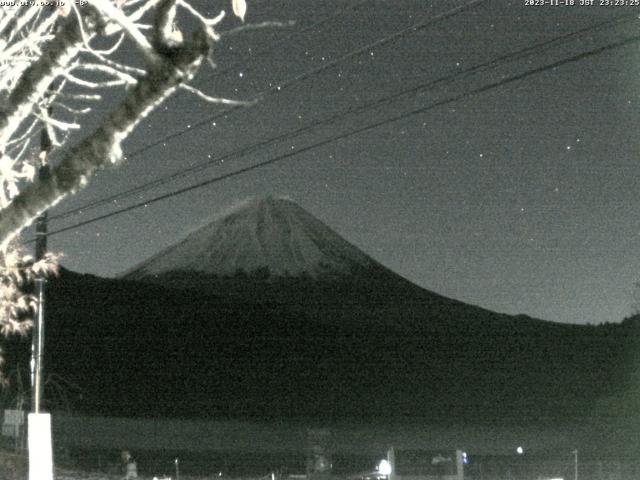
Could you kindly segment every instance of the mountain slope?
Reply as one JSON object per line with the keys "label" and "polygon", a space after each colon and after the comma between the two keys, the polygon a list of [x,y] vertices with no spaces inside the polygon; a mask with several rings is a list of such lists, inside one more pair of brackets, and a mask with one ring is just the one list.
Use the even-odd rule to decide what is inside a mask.
{"label": "mountain slope", "polygon": [[[411,418],[426,422],[510,423],[555,422],[594,414],[594,404],[622,385],[626,373],[629,331],[622,328],[583,327],[531,321],[486,312],[472,322],[446,316],[446,309],[434,317],[430,311],[397,306],[337,303],[329,308],[321,305],[304,308],[284,304],[242,300],[201,293],[201,289],[173,289],[154,284],[104,279],[63,271],[60,278],[50,283],[46,359],[47,370],[82,388],[69,400],[74,409],[90,413],[130,416],[234,417],[393,420]],[[46,398],[55,402],[57,393],[51,390]],[[413,322],[399,320],[411,316]]]}
{"label": "mountain slope", "polygon": [[160,252],[125,275],[125,278],[133,280],[159,275],[169,272],[194,272],[220,276],[229,276],[242,272],[249,274],[262,271],[274,276],[309,276],[313,278],[334,274],[348,274],[355,270],[375,266],[376,262],[343,239],[329,228],[295,203],[287,199],[269,197],[249,202],[191,234],[183,241]]}
{"label": "mountain slope", "polygon": [[48,284],[47,371],[81,387],[70,403],[76,408],[90,413],[130,416],[299,417],[313,418],[420,419],[426,422],[527,422],[554,421],[593,414],[596,401],[624,388],[632,343],[629,328],[572,326],[500,314],[450,299],[418,287],[375,262],[290,201],[269,199],[249,204],[212,223],[132,270],[124,279],[105,279],[66,271]]}
{"label": "mountain slope", "polygon": [[[281,305],[324,323],[345,322],[389,324],[395,322],[408,324],[425,322],[425,311],[429,322],[449,322],[453,317],[459,322],[476,322],[482,319],[501,322],[508,317],[440,295],[417,286],[383,266],[344,239],[323,223],[291,200],[268,197],[247,202],[189,235],[182,241],[161,251],[123,275],[123,280],[153,283],[169,288],[194,289],[231,299],[238,303],[259,301],[263,304]],[[522,316],[521,323],[538,321]]]}

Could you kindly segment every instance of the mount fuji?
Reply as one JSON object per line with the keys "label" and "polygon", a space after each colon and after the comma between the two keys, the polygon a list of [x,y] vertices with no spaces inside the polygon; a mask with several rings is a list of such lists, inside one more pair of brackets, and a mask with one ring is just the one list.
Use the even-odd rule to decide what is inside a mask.
{"label": "mount fuji", "polygon": [[[192,233],[180,242],[161,251],[124,274],[122,280],[156,284],[171,288],[188,289],[197,288],[230,301],[272,303],[294,306],[308,314],[318,308],[315,318],[325,321],[371,322],[386,323],[415,321],[420,310],[429,312],[431,322],[455,314],[461,321],[486,317],[487,310],[445,297],[417,286],[379,263],[353,245],[296,203],[286,198],[268,197],[245,202]],[[341,312],[349,318],[336,317],[336,312]],[[504,316],[490,312],[498,319]]]}
{"label": "mount fuji", "polygon": [[246,202],[225,215],[194,232],[181,242],[162,251],[133,269],[124,277],[132,280],[147,279],[177,272],[191,272],[219,276],[231,276],[241,273],[252,275],[258,272],[275,277],[292,277],[307,276],[313,278],[349,274],[359,270],[379,266],[375,261],[349,243],[312,215],[292,201],[284,198],[267,197],[263,199]]}
{"label": "mount fuji", "polygon": [[595,400],[625,389],[629,352],[634,352],[635,324],[596,327],[569,325],[497,313],[434,293],[414,284],[375,261],[289,199],[269,198],[244,203],[114,280],[66,271],[48,283],[47,370],[83,387],[82,396],[75,399],[75,408],[91,413],[130,416],[186,416],[280,418],[420,418],[441,422],[451,418],[494,421],[568,417],[591,410]]}

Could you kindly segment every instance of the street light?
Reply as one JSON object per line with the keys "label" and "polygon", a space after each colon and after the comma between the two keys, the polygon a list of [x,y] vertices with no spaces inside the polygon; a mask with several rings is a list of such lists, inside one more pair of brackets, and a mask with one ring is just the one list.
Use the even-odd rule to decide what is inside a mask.
{"label": "street light", "polygon": [[378,468],[377,468],[379,473],[388,477],[392,472],[392,468],[390,462],[386,459],[382,459],[379,463]]}

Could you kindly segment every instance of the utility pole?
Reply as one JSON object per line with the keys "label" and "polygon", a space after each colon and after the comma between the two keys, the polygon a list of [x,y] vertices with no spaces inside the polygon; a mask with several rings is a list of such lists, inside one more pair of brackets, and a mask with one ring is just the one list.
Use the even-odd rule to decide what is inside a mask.
{"label": "utility pole", "polygon": [[[44,275],[39,274],[35,281],[36,294],[38,305],[36,320],[32,333],[31,383],[32,388],[31,403],[31,412],[40,414],[43,394],[43,375],[45,312],[45,293],[46,279]],[[41,130],[38,177],[38,182],[47,181],[50,177],[50,168],[48,164],[48,154],[53,145],[46,126]],[[48,214],[46,210],[36,220],[36,233],[35,256],[36,261],[42,260],[47,252],[47,226]],[[49,115],[52,109],[49,107]]]}
{"label": "utility pole", "polygon": [[[36,320],[33,327],[32,338],[32,388],[31,409],[33,413],[40,413],[42,403],[43,391],[44,336],[45,330],[45,295],[46,279],[44,275],[39,274],[35,280],[35,286],[38,305]],[[42,260],[46,254],[47,248],[47,219],[48,215],[45,210],[36,220],[36,236],[35,255],[36,261]],[[46,162],[47,150],[41,150],[40,156],[42,163],[39,168],[38,173],[38,181],[46,181],[50,176],[50,171],[49,166]],[[42,136],[48,138],[48,134]],[[40,147],[44,147],[44,143]]]}
{"label": "utility pole", "polygon": [[[46,277],[40,273],[35,280],[36,293],[38,304],[36,319],[32,332],[31,385],[31,412],[28,417],[29,476],[29,480],[53,480],[53,468],[51,426],[51,416],[41,412],[44,385],[43,378],[45,318],[45,295]],[[41,163],[38,172],[38,182],[46,181],[50,176],[50,169],[47,161],[48,154],[52,145],[46,126],[42,128],[39,158]],[[45,211],[36,219],[36,242],[35,253],[36,261],[43,259],[47,250],[47,212]]]}
{"label": "utility pole", "polygon": [[576,449],[574,449],[572,453],[573,453],[574,459],[574,480],[578,480],[578,450]]}

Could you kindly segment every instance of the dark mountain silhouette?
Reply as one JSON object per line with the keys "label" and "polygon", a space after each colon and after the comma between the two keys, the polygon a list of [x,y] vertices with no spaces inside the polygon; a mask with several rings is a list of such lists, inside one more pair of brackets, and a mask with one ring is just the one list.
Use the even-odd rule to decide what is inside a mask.
{"label": "dark mountain silhouette", "polygon": [[[316,321],[367,324],[373,322],[387,324],[399,322],[406,325],[416,322],[421,327],[442,320],[446,322],[454,318],[459,322],[473,322],[479,319],[503,322],[511,318],[454,300],[421,288],[386,268],[345,240],[323,223],[289,199],[268,197],[247,202],[189,235],[182,241],[161,251],[124,274],[122,279],[187,290],[196,289],[240,302],[282,305],[311,312],[315,307],[323,310],[314,317]],[[538,321],[521,316],[521,323]]]}
{"label": "dark mountain silhouette", "polygon": [[[500,314],[435,294],[411,283],[378,264],[290,200],[272,199],[250,203],[187,237],[183,242],[154,256],[119,279],[105,279],[66,271],[49,282],[46,360],[49,374],[56,374],[82,390],[68,389],[70,402],[76,411],[131,416],[294,418],[389,420],[423,419],[430,422],[554,422],[609,414],[634,377],[638,325],[633,320],[620,325],[576,326]],[[57,398],[49,384],[49,403]]]}

